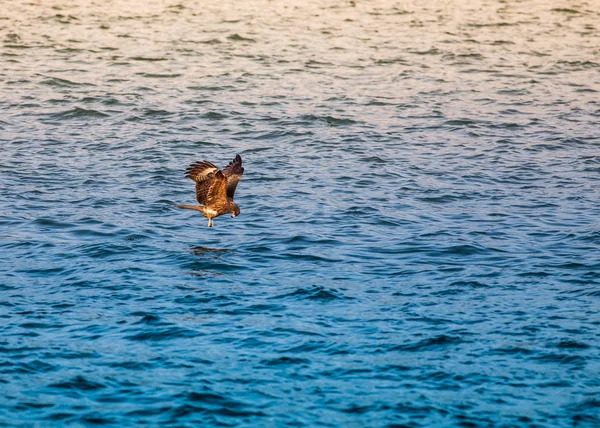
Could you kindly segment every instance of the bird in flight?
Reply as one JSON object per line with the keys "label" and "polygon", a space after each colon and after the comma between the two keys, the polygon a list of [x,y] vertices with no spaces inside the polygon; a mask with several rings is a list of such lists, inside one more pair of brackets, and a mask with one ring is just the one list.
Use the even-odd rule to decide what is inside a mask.
{"label": "bird in flight", "polygon": [[234,195],[237,185],[243,174],[242,159],[239,154],[221,171],[215,165],[207,161],[201,161],[191,164],[187,169],[185,175],[196,183],[196,198],[200,206],[190,205],[177,205],[178,208],[188,209],[200,211],[208,220],[208,227],[213,227],[215,217],[225,214],[231,213],[233,219],[240,214],[240,210],[237,204],[233,200]]}

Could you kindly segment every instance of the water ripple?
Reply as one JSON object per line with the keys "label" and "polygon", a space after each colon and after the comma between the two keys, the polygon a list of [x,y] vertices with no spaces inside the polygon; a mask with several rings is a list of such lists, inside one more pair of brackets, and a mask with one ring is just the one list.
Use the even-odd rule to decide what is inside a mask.
{"label": "water ripple", "polygon": [[[599,426],[597,301],[600,296],[599,158],[598,154],[600,10],[594,2],[410,2],[295,2],[167,1],[73,2],[14,2],[2,11],[1,131],[0,192],[0,344],[0,426],[379,426]],[[182,175],[187,165],[202,158],[224,167],[238,152],[244,159],[246,170],[235,195],[242,215],[219,217],[210,230],[201,214],[176,209],[173,205],[194,203],[194,184]]]}

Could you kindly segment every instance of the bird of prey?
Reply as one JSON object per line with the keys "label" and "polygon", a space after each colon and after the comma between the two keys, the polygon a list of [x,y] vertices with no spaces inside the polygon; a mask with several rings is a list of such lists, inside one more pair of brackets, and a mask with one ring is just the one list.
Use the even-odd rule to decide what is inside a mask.
{"label": "bird of prey", "polygon": [[200,211],[208,220],[208,227],[213,227],[215,217],[225,214],[231,213],[233,219],[240,214],[240,210],[237,204],[233,200],[235,190],[243,174],[242,159],[239,154],[221,171],[215,165],[207,161],[199,161],[192,164],[186,170],[185,176],[196,182],[196,198],[200,206],[190,205],[177,205],[178,208],[188,209]]}

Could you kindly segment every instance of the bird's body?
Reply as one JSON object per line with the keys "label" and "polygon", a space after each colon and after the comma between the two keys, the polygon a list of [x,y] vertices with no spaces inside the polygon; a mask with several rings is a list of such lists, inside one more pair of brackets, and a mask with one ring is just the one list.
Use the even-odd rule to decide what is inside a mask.
{"label": "bird's body", "polygon": [[196,162],[192,164],[187,168],[185,176],[196,182],[196,197],[201,206],[184,205],[176,205],[180,208],[195,210],[202,212],[203,215],[208,218],[208,227],[212,227],[214,223],[214,218],[221,215],[231,213],[233,218],[240,214],[240,209],[233,200],[234,193],[238,183],[244,171],[240,155],[237,155],[233,161],[228,164],[228,166],[221,171],[213,164],[207,161]]}

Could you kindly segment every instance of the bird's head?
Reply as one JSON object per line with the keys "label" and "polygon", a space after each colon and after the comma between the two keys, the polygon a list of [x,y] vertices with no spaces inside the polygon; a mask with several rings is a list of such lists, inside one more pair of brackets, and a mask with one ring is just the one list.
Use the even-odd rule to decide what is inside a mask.
{"label": "bird's head", "polygon": [[233,218],[237,217],[240,213],[240,208],[236,205],[238,204],[233,203],[232,205],[232,209],[231,213],[232,217]]}

